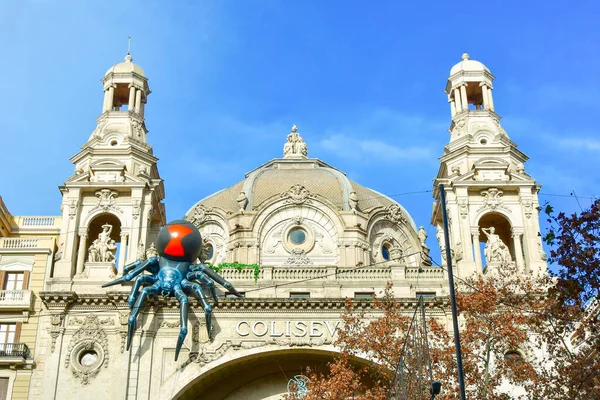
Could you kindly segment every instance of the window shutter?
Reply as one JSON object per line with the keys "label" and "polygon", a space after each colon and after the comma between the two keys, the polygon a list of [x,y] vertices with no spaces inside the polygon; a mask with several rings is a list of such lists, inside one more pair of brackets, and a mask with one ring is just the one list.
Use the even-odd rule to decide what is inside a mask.
{"label": "window shutter", "polygon": [[15,333],[15,337],[14,341],[15,343],[19,343],[20,342],[20,338],[22,326],[24,324],[21,322],[17,322],[16,325]]}
{"label": "window shutter", "polygon": [[23,290],[25,290],[29,289],[29,284],[30,274],[32,274],[28,271],[24,271],[23,276]]}
{"label": "window shutter", "polygon": [[6,272],[4,271],[0,271],[0,287],[3,291],[5,287]]}

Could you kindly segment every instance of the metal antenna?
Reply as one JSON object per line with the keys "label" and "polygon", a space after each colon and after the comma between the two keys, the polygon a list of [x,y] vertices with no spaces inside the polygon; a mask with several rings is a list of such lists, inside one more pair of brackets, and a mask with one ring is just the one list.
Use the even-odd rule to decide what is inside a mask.
{"label": "metal antenna", "polygon": [[130,55],[131,40],[131,36],[128,36],[128,48],[127,55]]}

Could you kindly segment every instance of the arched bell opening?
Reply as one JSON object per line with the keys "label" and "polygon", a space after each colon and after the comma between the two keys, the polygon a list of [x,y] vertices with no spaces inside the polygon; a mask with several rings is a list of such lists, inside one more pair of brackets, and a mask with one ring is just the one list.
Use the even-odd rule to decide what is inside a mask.
{"label": "arched bell opening", "polygon": [[478,226],[479,230],[478,243],[474,244],[479,247],[473,250],[477,253],[478,250],[481,257],[481,266],[485,272],[489,266],[498,266],[510,264],[515,261],[515,246],[512,237],[512,227],[510,221],[502,214],[495,212],[491,212],[482,216],[479,221]]}
{"label": "arched bell opening", "polygon": [[116,266],[119,259],[120,253],[127,251],[126,246],[122,246],[121,239],[121,222],[115,215],[108,213],[104,213],[96,216],[89,222],[87,239],[85,244],[86,252],[86,262],[113,262]]}

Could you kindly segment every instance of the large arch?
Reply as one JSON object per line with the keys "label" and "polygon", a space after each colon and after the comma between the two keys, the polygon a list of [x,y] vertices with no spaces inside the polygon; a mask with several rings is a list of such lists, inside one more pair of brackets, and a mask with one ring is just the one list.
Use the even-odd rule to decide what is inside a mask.
{"label": "large arch", "polygon": [[[233,359],[209,369],[189,382],[173,396],[173,400],[190,400],[200,398],[204,400],[223,400],[244,399],[269,400],[280,399],[283,394],[287,393],[287,382],[296,375],[306,374],[306,367],[310,367],[314,372],[325,372],[329,362],[333,361],[338,353],[334,350],[329,350],[310,348],[286,348],[275,350],[257,352]],[[366,364],[366,360],[358,359],[352,360],[357,364]]]}

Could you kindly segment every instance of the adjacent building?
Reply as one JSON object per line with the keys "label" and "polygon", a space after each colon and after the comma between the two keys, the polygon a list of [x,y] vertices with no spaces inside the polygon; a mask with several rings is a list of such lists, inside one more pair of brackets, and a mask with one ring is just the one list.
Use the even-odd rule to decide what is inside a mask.
{"label": "adjacent building", "polygon": [[40,297],[46,278],[50,276],[54,257],[60,257],[60,252],[57,252],[56,240],[60,231],[60,217],[42,216],[12,216],[0,196],[0,399],[29,399],[32,373],[35,364],[33,356],[37,349],[38,322],[42,305]]}

